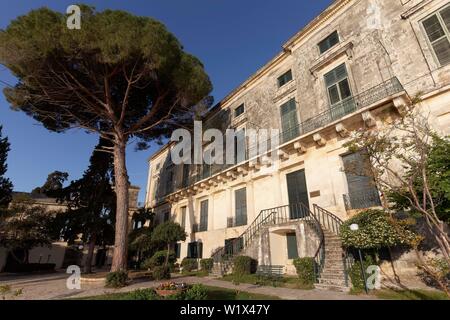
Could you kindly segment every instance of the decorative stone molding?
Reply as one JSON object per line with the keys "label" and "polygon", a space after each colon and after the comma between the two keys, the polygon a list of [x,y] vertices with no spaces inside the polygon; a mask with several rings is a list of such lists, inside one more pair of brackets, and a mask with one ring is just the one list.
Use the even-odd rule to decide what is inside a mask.
{"label": "decorative stone molding", "polygon": [[366,111],[361,114],[363,120],[368,127],[372,127],[376,125],[376,121],[373,115],[370,111]]}
{"label": "decorative stone molding", "polygon": [[344,138],[348,136],[349,135],[349,131],[348,130],[343,124],[344,123],[338,123],[335,128],[337,133],[342,137]]}
{"label": "decorative stone molding", "polygon": [[246,169],[242,167],[238,167],[237,170],[237,172],[243,175],[249,174],[248,173],[247,169]]}
{"label": "decorative stone molding", "polygon": [[289,154],[285,152],[282,150],[277,150],[277,156],[282,160],[288,160],[289,158]]}
{"label": "decorative stone molding", "polygon": [[313,135],[313,139],[319,147],[320,146],[324,146],[326,145],[326,141],[321,134],[317,133]]}
{"label": "decorative stone molding", "polygon": [[317,79],[317,72],[319,71],[340,57],[345,54],[347,55],[348,59],[352,59],[353,55],[353,42],[347,42],[349,43],[341,44],[336,48],[332,51],[324,56],[322,56],[317,60],[316,61],[310,69],[311,74],[313,74]]}
{"label": "decorative stone molding", "polygon": [[393,99],[393,105],[400,115],[404,115],[406,112],[406,106],[410,103],[405,95],[403,95]]}
{"label": "decorative stone molding", "polygon": [[300,142],[295,142],[294,145],[294,149],[298,152],[296,153],[303,154],[307,152],[307,151],[306,147]]}

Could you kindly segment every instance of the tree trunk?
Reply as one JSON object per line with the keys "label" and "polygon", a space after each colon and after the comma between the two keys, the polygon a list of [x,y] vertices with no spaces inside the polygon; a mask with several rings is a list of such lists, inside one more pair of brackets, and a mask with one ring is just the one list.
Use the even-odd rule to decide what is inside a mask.
{"label": "tree trunk", "polygon": [[116,213],[115,236],[114,252],[112,261],[111,272],[126,271],[127,267],[127,248],[128,226],[129,191],[129,184],[126,166],[125,154],[126,148],[126,142],[123,138],[117,137],[114,147],[114,174],[116,198]]}
{"label": "tree trunk", "polygon": [[170,243],[168,243],[167,246],[167,252],[165,262],[165,267],[169,266],[168,265],[170,253]]}
{"label": "tree trunk", "polygon": [[96,237],[94,234],[90,239],[89,245],[88,248],[88,252],[85,261],[84,268],[84,272],[87,273],[87,274],[92,272],[92,261],[95,247],[96,241]]}

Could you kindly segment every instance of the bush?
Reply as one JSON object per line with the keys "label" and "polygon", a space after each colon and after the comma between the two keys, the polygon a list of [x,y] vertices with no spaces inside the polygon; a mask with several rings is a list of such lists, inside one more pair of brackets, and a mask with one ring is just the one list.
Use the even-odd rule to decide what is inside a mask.
{"label": "bush", "polygon": [[194,270],[198,269],[198,263],[196,259],[189,258],[185,258],[182,260],[181,267],[183,268],[183,272],[190,272]]}
{"label": "bush", "polygon": [[214,265],[214,260],[210,258],[211,259],[203,259],[200,261],[201,269],[208,272],[208,273],[211,272],[212,269]]}
{"label": "bush", "polygon": [[115,288],[120,288],[126,286],[128,278],[128,276],[127,272],[123,271],[119,271],[115,272],[111,272],[107,274],[106,279],[106,287]]}
{"label": "bush", "polygon": [[153,277],[156,280],[170,279],[171,277],[170,272],[170,268],[166,266],[156,266],[158,267],[154,267],[152,271]]}
{"label": "bush", "polygon": [[[417,235],[408,229],[406,225],[408,221],[397,221],[393,219],[385,212],[381,210],[365,210],[345,222],[344,223],[341,228],[340,235],[342,243],[345,247],[350,247],[364,249],[370,249],[387,247],[391,247],[404,244],[408,245],[417,241]],[[349,228],[353,224],[358,224],[359,229],[354,231]]]}
{"label": "bush", "polygon": [[[166,258],[167,252],[167,250],[162,250],[164,251],[159,251],[155,253],[152,257],[148,258],[141,264],[141,268],[146,269],[152,269],[155,267],[159,266],[163,266]],[[174,262],[175,264],[176,258],[175,253],[171,251],[169,255],[169,266],[173,266]]]}
{"label": "bush", "polygon": [[251,274],[256,272],[257,265],[257,261],[250,257],[246,256],[238,256],[234,258],[233,263],[233,274],[238,275],[242,275]]}
{"label": "bush", "polygon": [[[349,275],[352,283],[353,290],[356,292],[360,292],[365,289],[364,281],[361,270],[361,264],[359,260],[355,260],[353,264],[350,269]],[[375,265],[373,258],[370,256],[365,256],[363,262],[363,269],[366,274],[366,280],[370,275],[372,275],[367,273],[367,268],[372,265]]]}
{"label": "bush", "polygon": [[127,297],[128,300],[159,300],[159,296],[158,295],[155,291],[154,289],[139,289],[129,293]]}
{"label": "bush", "polygon": [[304,257],[306,258],[298,258],[293,261],[295,267],[299,278],[301,283],[302,284],[307,285],[314,284],[316,280],[315,272],[315,268],[316,264],[315,263],[314,258],[308,257]]}
{"label": "bush", "polygon": [[194,285],[187,289],[185,293],[184,298],[186,300],[205,300],[208,298],[207,291],[207,290],[203,285],[199,284],[194,284]]}

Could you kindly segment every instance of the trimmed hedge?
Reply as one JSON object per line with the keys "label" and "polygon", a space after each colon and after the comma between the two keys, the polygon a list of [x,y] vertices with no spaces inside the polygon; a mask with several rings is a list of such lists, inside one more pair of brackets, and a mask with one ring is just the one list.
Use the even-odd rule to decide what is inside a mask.
{"label": "trimmed hedge", "polygon": [[315,263],[314,258],[308,257],[303,257],[305,258],[300,258],[294,259],[293,263],[296,269],[299,278],[301,283],[305,285],[310,285],[314,284],[316,280],[315,275]]}
{"label": "trimmed hedge", "polygon": [[211,272],[212,269],[214,265],[214,260],[211,258],[207,259],[203,259],[200,261],[201,269],[202,270],[209,272],[207,273]]}
{"label": "trimmed hedge", "polygon": [[123,271],[119,271],[115,272],[111,272],[107,274],[106,279],[106,287],[115,288],[120,288],[126,286],[128,278],[128,276],[127,272]]}
{"label": "trimmed hedge", "polygon": [[183,272],[190,272],[198,269],[198,264],[197,259],[189,258],[184,258],[181,263],[181,267],[183,268]]}
{"label": "trimmed hedge", "polygon": [[248,256],[238,256],[233,259],[233,274],[238,275],[243,275],[255,273],[257,268],[257,261],[254,259]]}
{"label": "trimmed hedge", "polygon": [[158,267],[154,267],[152,271],[152,275],[155,280],[162,280],[169,279],[171,278],[170,269],[169,267],[161,266],[156,266]]}
{"label": "trimmed hedge", "polygon": [[[167,252],[167,250],[163,250],[155,253],[152,257],[148,258],[141,264],[141,268],[146,269],[151,269],[158,266],[163,266],[166,258]],[[176,258],[175,254],[172,250],[169,255],[169,263],[168,261],[169,266],[171,266],[176,262]]]}

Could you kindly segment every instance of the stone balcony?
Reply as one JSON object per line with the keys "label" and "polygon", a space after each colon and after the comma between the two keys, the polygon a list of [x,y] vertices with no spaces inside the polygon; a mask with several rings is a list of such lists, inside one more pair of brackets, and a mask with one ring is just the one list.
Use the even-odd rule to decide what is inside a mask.
{"label": "stone balcony", "polygon": [[373,111],[384,106],[393,106],[399,113],[403,113],[403,108],[408,102],[407,94],[398,79],[394,77],[370,89],[352,97],[301,123],[291,131],[282,133],[277,138],[281,144],[276,148],[265,153],[250,157],[252,147],[248,148],[245,160],[235,165],[217,165],[207,166],[203,172],[191,176],[187,187],[170,194],[166,198],[170,203],[216,187],[221,184],[248,174],[252,171],[259,171],[264,167],[272,165],[274,159],[282,161],[287,160],[294,154],[301,155],[308,151],[307,145],[313,143],[319,147],[327,145],[327,136],[323,133],[333,131],[342,138],[348,137],[350,124],[361,121],[368,127],[376,126],[376,121]]}

